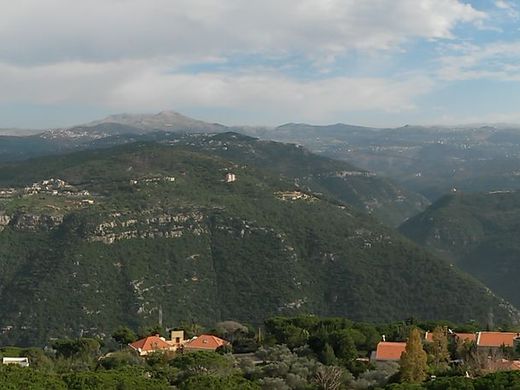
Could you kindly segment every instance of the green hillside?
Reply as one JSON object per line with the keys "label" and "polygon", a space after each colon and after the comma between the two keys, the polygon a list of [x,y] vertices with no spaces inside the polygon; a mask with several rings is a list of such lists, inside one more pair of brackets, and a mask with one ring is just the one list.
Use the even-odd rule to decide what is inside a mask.
{"label": "green hillside", "polygon": [[321,193],[338,199],[373,215],[391,226],[397,226],[406,219],[422,211],[429,205],[429,201],[419,194],[406,190],[387,179],[342,161],[330,159],[310,152],[299,145],[287,144],[270,141],[264,141],[234,133],[225,133],[221,134],[183,137],[176,141],[186,146],[191,146],[193,150],[204,150],[220,156],[224,158],[242,162],[259,168],[268,169],[273,173],[293,181],[296,185],[307,190]]}
{"label": "green hillside", "polygon": [[[373,219],[338,201],[296,187],[293,180],[233,159],[225,159],[208,150],[195,151],[190,146],[136,143],[118,147],[43,158],[0,167],[0,342],[37,345],[52,337],[107,334],[120,324],[137,326],[156,323],[162,310],[165,325],[191,321],[208,324],[223,319],[259,323],[270,315],[308,313],[345,316],[357,320],[388,321],[413,316],[426,319],[471,320],[486,321],[491,311],[497,321],[508,322],[518,320],[518,312],[490,293],[484,286],[427,253]],[[226,173],[235,173],[237,180],[228,184],[224,181]]]}
{"label": "green hillside", "polygon": [[420,244],[433,249],[448,258],[466,271],[479,279],[495,291],[505,297],[516,306],[520,306],[520,296],[516,276],[520,274],[520,192],[497,192],[482,194],[454,194],[443,197],[424,212],[404,223],[400,228],[401,232]]}
{"label": "green hillside", "polygon": [[335,197],[375,216],[390,226],[397,226],[406,219],[424,210],[430,203],[423,195],[409,191],[389,180],[347,163],[316,155],[299,146],[260,140],[231,132],[212,134],[189,134],[158,131],[140,134],[139,129],[115,123],[105,123],[90,127],[77,127],[49,132],[33,137],[0,137],[0,162],[15,161],[45,155],[51,155],[80,150],[102,148],[140,141],[145,142],[152,141],[182,145],[195,151],[202,150],[229,159],[264,169],[269,169],[273,174],[282,176],[303,188]]}

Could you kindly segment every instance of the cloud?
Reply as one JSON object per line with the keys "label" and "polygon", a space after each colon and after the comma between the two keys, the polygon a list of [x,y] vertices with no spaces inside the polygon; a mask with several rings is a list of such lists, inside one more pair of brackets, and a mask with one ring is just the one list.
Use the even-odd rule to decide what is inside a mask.
{"label": "cloud", "polygon": [[[459,0],[247,0],[45,0],[19,0],[2,4],[0,23],[0,104],[89,105],[116,111],[153,111],[172,108],[183,111],[199,108],[232,110],[236,114],[241,111],[254,113],[259,121],[268,116],[274,120],[293,118],[304,120],[335,120],[352,111],[400,112],[414,109],[416,99],[434,88],[430,77],[395,74],[377,67],[372,71],[363,68],[361,57],[366,55],[373,64],[383,57],[406,51],[415,41],[455,41],[457,28],[462,24],[479,25],[488,18],[486,14]],[[355,75],[344,65],[350,62],[359,64]]]}
{"label": "cloud", "polygon": [[78,104],[100,105],[115,111],[151,111],[166,107],[174,107],[179,110],[210,109],[220,109],[251,112],[259,118],[268,117],[273,120],[286,120],[290,118],[298,118],[304,120],[324,120],[333,118],[335,114],[350,111],[364,111],[377,110],[389,112],[399,112],[413,109],[415,98],[429,91],[432,86],[431,80],[418,77],[403,79],[389,79],[373,77],[341,77],[304,81],[292,78],[275,71],[261,71],[236,73],[210,72],[194,74],[167,72],[168,68],[161,65],[149,66],[138,61],[107,63],[86,63],[76,62],[26,67],[17,67],[0,63],[0,87],[5,93],[0,94],[0,102],[24,102],[29,101],[39,104],[61,104],[73,101]]}
{"label": "cloud", "polygon": [[470,80],[483,79],[505,81],[520,81],[520,41],[514,42],[495,42],[485,45],[468,44],[455,46],[456,54],[444,55],[439,59],[440,67],[438,72],[438,77],[444,80],[454,81],[455,80]]}
{"label": "cloud", "polygon": [[164,57],[174,57],[177,61],[192,62],[204,61],[207,57],[232,57],[238,53],[277,54],[300,53],[317,59],[344,53],[350,50],[385,50],[393,48],[408,40],[417,38],[436,39],[452,37],[454,28],[460,23],[476,23],[486,18],[485,14],[457,0],[395,0],[391,1],[369,0],[247,0],[92,0],[88,1],[68,0],[20,0],[3,4],[0,16],[0,62],[28,64],[73,61],[93,62]]}
{"label": "cloud", "polygon": [[510,18],[517,19],[519,16],[516,5],[508,1],[504,0],[496,0],[495,2],[495,6],[499,9],[505,12]]}

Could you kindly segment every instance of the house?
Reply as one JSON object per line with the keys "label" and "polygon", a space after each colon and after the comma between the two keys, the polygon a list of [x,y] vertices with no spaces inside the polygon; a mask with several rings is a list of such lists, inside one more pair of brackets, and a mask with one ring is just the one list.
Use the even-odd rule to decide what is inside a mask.
{"label": "house", "polygon": [[29,367],[29,361],[27,357],[3,357],[2,360],[2,364],[5,365],[17,365],[21,367]]}
{"label": "house", "polygon": [[512,347],[516,345],[516,343],[520,343],[520,333],[514,332],[478,332],[476,336],[476,343],[478,348],[482,348],[493,349],[503,347]]}
{"label": "house", "polygon": [[130,348],[134,350],[141,356],[145,356],[151,353],[159,351],[163,352],[168,351],[175,351],[176,348],[167,342],[163,337],[159,337],[159,334],[154,336],[149,336],[129,344]]}
{"label": "house", "polygon": [[232,173],[227,173],[225,177],[225,182],[228,183],[234,182],[238,179],[236,179],[236,175]]}
{"label": "house", "polygon": [[378,343],[376,351],[372,353],[371,360],[376,362],[393,361],[399,361],[402,353],[405,351],[406,346],[406,342],[390,342],[382,341]]}
{"label": "house", "polygon": [[211,335],[207,335],[203,334],[188,341],[184,344],[184,351],[216,351],[218,347],[229,345],[229,342],[218,337]]}

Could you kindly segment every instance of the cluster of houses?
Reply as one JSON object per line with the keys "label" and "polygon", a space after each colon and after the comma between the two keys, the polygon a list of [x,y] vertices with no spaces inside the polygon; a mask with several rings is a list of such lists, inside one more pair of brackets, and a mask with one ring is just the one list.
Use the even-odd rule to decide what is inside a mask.
{"label": "cluster of houses", "polygon": [[[88,190],[80,190],[61,179],[51,178],[33,184],[23,189],[23,193],[26,195],[35,195],[42,194],[56,196],[79,197],[90,197],[91,195]],[[91,205],[95,203],[93,199],[82,199],[80,204],[87,205]]]}
{"label": "cluster of houses", "polygon": [[275,193],[275,195],[278,199],[285,200],[303,200],[314,199],[314,197],[308,194],[304,193],[300,191],[280,191]]}
{"label": "cluster of houses", "polygon": [[147,184],[165,182],[175,182],[175,177],[169,176],[158,176],[156,177],[150,177],[138,179],[131,179],[129,182],[130,185]]}
{"label": "cluster of houses", "polygon": [[185,339],[183,330],[172,330],[170,333],[170,339],[168,340],[165,338],[158,335],[154,335],[146,337],[129,344],[130,348],[135,351],[141,356],[145,356],[151,353],[158,352],[173,352],[177,351],[182,352],[211,351],[216,351],[218,348],[226,346],[230,344],[229,342],[213,335],[203,334],[189,339]]}
{"label": "cluster of houses", "polygon": [[71,196],[90,196],[89,191],[85,190],[79,190],[74,187],[63,180],[59,179],[51,178],[52,179],[47,179],[40,182],[34,183],[30,186],[24,188],[24,193],[29,195],[38,194],[58,195]]}
{"label": "cluster of houses", "polygon": [[[516,348],[520,343],[520,333],[514,332],[497,332],[483,331],[475,333],[459,333],[449,331],[448,335],[453,341],[457,341],[474,343],[477,349],[484,352],[495,351],[499,351],[501,348],[508,347]],[[371,361],[376,362],[395,361],[399,361],[402,353],[406,350],[406,342],[386,342],[383,335],[383,340],[377,344],[377,349],[372,354]],[[513,361],[501,359],[500,363],[504,366],[503,369],[512,370],[520,370],[520,361]],[[424,338],[424,343],[433,342],[433,334],[430,332],[426,332]]]}

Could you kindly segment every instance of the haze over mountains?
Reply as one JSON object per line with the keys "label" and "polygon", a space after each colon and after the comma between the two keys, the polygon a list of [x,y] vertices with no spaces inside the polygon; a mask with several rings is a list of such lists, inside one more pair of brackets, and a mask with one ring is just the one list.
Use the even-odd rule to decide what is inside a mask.
{"label": "haze over mountains", "polygon": [[[231,127],[194,120],[172,111],[151,115],[118,115],[65,129],[53,129],[30,136],[0,136],[0,256],[1,340],[36,344],[53,335],[104,334],[123,322],[137,327],[155,322],[161,306],[167,321],[193,320],[207,323],[230,318],[254,323],[274,314],[310,313],[346,316],[357,320],[388,321],[414,316],[425,319],[510,323],[519,321],[519,311],[508,303],[520,304],[514,290],[517,261],[515,245],[496,248],[494,244],[515,240],[516,189],[520,189],[520,130],[489,127],[456,129],[413,127],[378,129],[340,124],[325,126],[288,124],[277,127]],[[457,192],[510,191],[508,207],[501,211],[495,195],[475,195],[479,207],[472,200],[431,202],[456,188]],[[402,224],[401,231],[427,249],[421,249],[392,228]],[[224,183],[226,172],[238,175],[237,182]],[[59,303],[62,295],[70,297],[66,304]]]}
{"label": "haze over mountains", "polygon": [[[41,142],[42,154],[49,153],[53,147],[56,152],[83,147],[89,147],[88,142],[113,136],[127,136],[160,131],[190,133],[234,131],[264,139],[301,144],[313,152],[349,162],[363,169],[392,179],[410,191],[419,193],[433,201],[454,188],[470,192],[520,189],[520,175],[517,169],[520,159],[520,127],[497,126],[465,127],[460,128],[408,126],[398,128],[380,129],[340,124],[324,126],[290,123],[275,128],[228,126],[196,120],[172,111],[164,111],[157,114],[144,115],[126,114],[115,115],[86,124],[65,129],[50,130],[26,139],[0,138],[1,161],[38,155],[37,143]],[[26,141],[31,150],[27,151],[22,141]],[[49,138],[55,142],[53,146],[48,145]]]}

